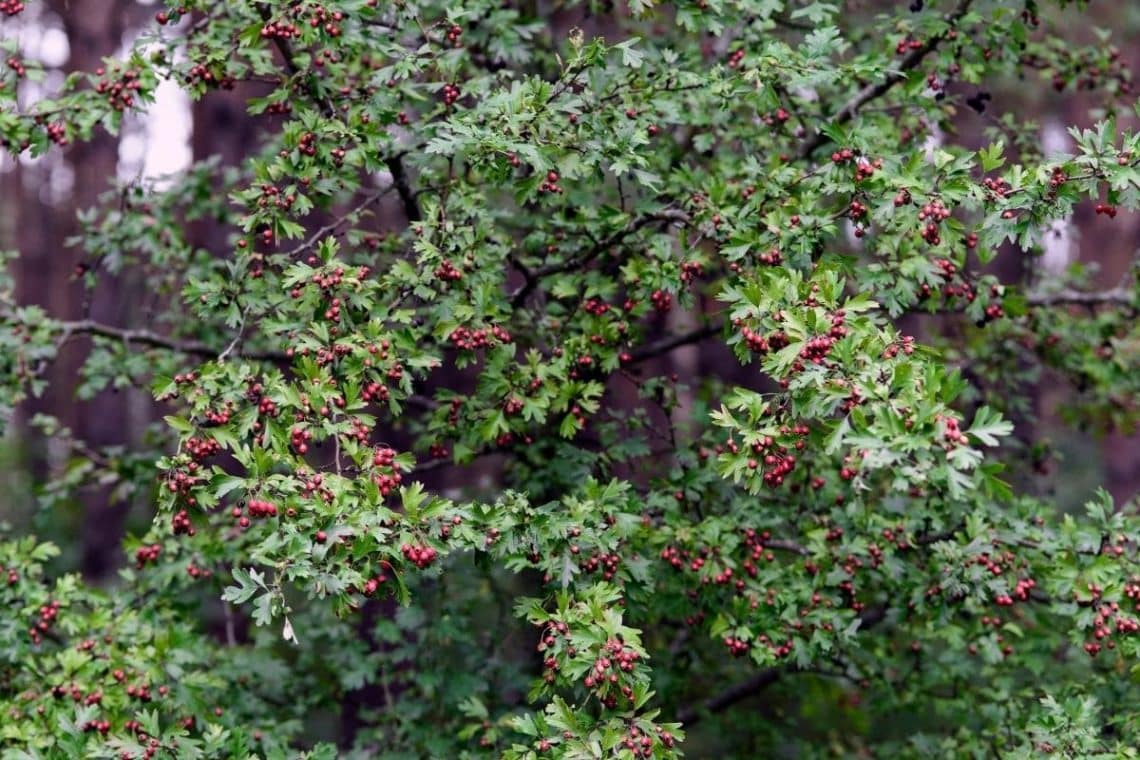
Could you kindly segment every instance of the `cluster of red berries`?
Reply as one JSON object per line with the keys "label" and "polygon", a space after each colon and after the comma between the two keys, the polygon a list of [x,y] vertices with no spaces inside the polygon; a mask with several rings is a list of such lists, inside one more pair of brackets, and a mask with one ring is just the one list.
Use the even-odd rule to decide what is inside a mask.
{"label": "cluster of red berries", "polygon": [[[984,312],[986,321],[990,321],[999,319],[1005,315],[1004,309],[1000,303],[992,303],[987,305]],[[995,296],[998,295],[992,291],[997,289],[996,288],[991,291],[991,295]]]}
{"label": "cluster of red berries", "polygon": [[[354,350],[351,346],[343,344],[336,344],[331,347],[318,347],[315,358],[318,366],[325,366],[333,362],[338,358],[350,354]],[[341,304],[340,299],[334,299],[325,313],[325,318],[339,324]],[[302,356],[309,356],[309,347],[303,347],[300,352]],[[334,327],[330,329],[330,334],[334,334],[338,328]]]}
{"label": "cluster of red berries", "polygon": [[449,340],[455,348],[462,350],[472,350],[494,346],[498,343],[507,343],[512,342],[509,333],[498,326],[494,326],[489,329],[483,328],[475,329],[459,326],[449,335]]}
{"label": "cluster of red berries", "polygon": [[752,458],[748,460],[748,467],[752,470],[758,470],[763,465],[763,481],[769,488],[776,488],[782,485],[785,479],[795,468],[797,461],[796,457],[788,453],[787,447],[782,445],[778,446],[774,445],[773,439],[769,436],[753,445],[753,451],[763,459]]}
{"label": "cluster of red berries", "polygon": [[940,245],[941,239],[939,230],[941,223],[951,216],[950,210],[945,207],[939,199],[934,199],[919,210],[918,215],[918,220],[925,223],[922,229],[921,235],[926,242],[932,245]]}
{"label": "cluster of red berries", "polygon": [[[147,745],[142,754],[142,760],[152,760],[157,754],[162,745],[156,737],[150,737],[147,741]],[[134,729],[139,735],[140,740],[146,739],[146,734],[141,729],[141,725],[136,721],[129,721],[128,724],[134,724]],[[135,756],[130,751],[124,750],[120,755],[120,760],[134,760]],[[194,719],[190,718],[188,720],[192,721]]]}
{"label": "cluster of red berries", "polygon": [[650,300],[655,310],[661,313],[665,313],[671,310],[673,303],[673,296],[665,290],[655,289],[650,296]]}
{"label": "cluster of red berries", "polygon": [[[308,22],[311,28],[323,28],[326,33],[333,37],[338,37],[341,33],[341,29],[339,25],[344,19],[344,13],[340,11],[334,11],[330,13],[327,9],[320,5],[316,5],[310,9],[310,16]],[[303,9],[299,8],[294,11],[295,15]]]}
{"label": "cluster of red berries", "polygon": [[427,546],[417,546],[404,543],[401,547],[401,552],[406,559],[420,569],[423,569],[431,565],[437,558],[437,553],[434,548]]}
{"label": "cluster of red berries", "polygon": [[190,85],[200,84],[210,87],[214,87],[226,90],[232,90],[235,85],[235,78],[227,74],[218,75],[202,64],[194,64],[187,72],[184,76],[184,82]]}
{"label": "cluster of red berries", "polygon": [[[576,650],[573,646],[559,643],[558,637],[569,637],[569,626],[564,621],[552,621],[537,644],[537,651],[543,653],[556,647],[563,650],[567,656],[572,657],[576,656]],[[554,683],[557,677],[557,672],[561,667],[555,654],[547,654],[544,658],[544,680],[548,683]]]}
{"label": "cluster of red berries", "polygon": [[540,185],[538,191],[540,193],[562,194],[564,190],[559,183],[560,177],[559,173],[551,169],[547,174],[545,179]]}
{"label": "cluster of red berries", "polygon": [[317,148],[316,135],[311,132],[304,132],[298,140],[298,151],[302,154],[311,157],[315,156],[317,152]]}
{"label": "cluster of red berries", "polygon": [[[172,493],[177,493],[188,494],[192,488],[200,482],[201,477],[177,470],[166,479],[167,489]],[[193,462],[188,466],[198,467]]]}
{"label": "cluster of red berries", "polygon": [[323,476],[321,473],[316,473],[308,477],[302,474],[302,495],[306,497],[318,496],[327,503],[331,502],[334,496],[332,490],[324,485]]}
{"label": "cluster of red berries", "polygon": [[[1140,622],[1121,613],[1119,602],[1102,603],[1097,610],[1097,615],[1092,619],[1094,641],[1088,642],[1082,647],[1090,656],[1095,657],[1103,646],[1112,649],[1116,648],[1113,636],[1126,636],[1140,632]],[[1126,597],[1135,600],[1140,597],[1140,586],[1134,583],[1126,585]],[[1110,623],[1115,626],[1115,630],[1108,627]],[[1101,641],[1106,641],[1102,646]]]}
{"label": "cluster of red berries", "polygon": [[1037,585],[1035,580],[1031,578],[1026,578],[1017,580],[1012,594],[1000,594],[995,597],[994,602],[999,606],[1010,606],[1014,605],[1016,601],[1028,601],[1031,590]]}
{"label": "cluster of red berries", "polygon": [[70,143],[67,137],[67,127],[61,122],[55,122],[47,124],[45,128],[47,135],[52,142],[58,146],[65,147]]}
{"label": "cluster of red berries", "polygon": [[[777,126],[785,124],[792,116],[786,109],[779,107],[773,113],[765,114],[760,119],[768,126]],[[747,193],[743,197],[748,198],[752,193]],[[753,187],[752,192],[755,192]]]}
{"label": "cluster of red berries", "polygon": [[282,195],[280,189],[273,184],[265,183],[261,189],[261,195],[258,199],[257,204],[259,208],[266,208],[271,205],[278,209],[288,211],[296,201],[296,195],[292,193]]}
{"label": "cluster of red berries", "polygon": [[[73,682],[69,686],[61,685],[53,686],[50,692],[53,699],[61,699],[65,697],[70,696],[74,702],[78,703],[83,700],[84,694],[81,688]],[[116,671],[116,673],[121,673],[121,671]]]}
{"label": "cluster of red berries", "polygon": [[384,447],[379,449],[374,453],[372,463],[374,467],[387,470],[387,472],[375,472],[372,477],[373,482],[377,485],[383,498],[388,496],[397,489],[402,481],[402,474],[395,468],[395,460],[396,452],[390,448]]}
{"label": "cluster of red berries", "polygon": [[446,541],[450,537],[453,526],[459,526],[462,522],[462,517],[459,515],[453,515],[451,519],[450,523],[445,523],[440,526],[440,535],[441,539]]}
{"label": "cluster of red berries", "polygon": [[751,647],[748,641],[732,636],[726,636],[723,640],[724,645],[732,656],[737,657],[747,654]]}
{"label": "cluster of red berries", "polygon": [[156,562],[161,552],[161,545],[157,544],[153,544],[148,546],[143,546],[136,550],[135,555],[138,568],[142,568],[148,563]]}
{"label": "cluster of red berries", "polygon": [[1006,198],[1014,192],[1011,184],[1003,178],[996,178],[985,177],[982,183],[984,188],[990,193],[1000,199]]}
{"label": "cluster of red berries", "polygon": [[312,276],[311,281],[322,289],[329,290],[341,286],[345,272],[343,266],[338,266],[327,272],[316,271]]}
{"label": "cluster of red berries", "polygon": [[750,350],[753,352],[762,354],[768,352],[771,347],[766,337],[759,333],[752,330],[747,325],[741,325],[740,330],[741,336]]}
{"label": "cluster of red berries", "polygon": [[0,12],[10,17],[17,15],[26,9],[25,3],[21,0],[0,0]]}
{"label": "cluster of red berries", "polygon": [[[744,535],[744,541],[743,548],[746,555],[742,563],[742,569],[751,577],[755,578],[759,572],[756,563],[762,560],[769,562],[775,561],[775,554],[766,548],[766,543],[772,538],[769,531],[758,531],[753,528],[745,528],[741,530]],[[737,580],[738,590],[742,590],[743,581]]]}
{"label": "cluster of red berries", "polygon": [[855,182],[858,183],[871,178],[877,170],[882,169],[883,161],[880,157],[871,161],[861,156],[856,162],[855,178]]}
{"label": "cluster of red berries", "polygon": [[707,547],[701,550],[701,556],[694,557],[690,551],[686,550],[682,550],[670,545],[663,548],[660,553],[660,557],[677,570],[684,570],[686,566],[693,572],[699,571],[705,563],[705,559],[709,553]]}
{"label": "cluster of red berries", "polygon": [[206,421],[203,426],[207,427],[222,426],[228,424],[232,415],[232,410],[234,405],[232,401],[227,401],[224,409],[220,411],[208,410],[205,413]]}
{"label": "cluster of red berries", "polygon": [[[221,452],[222,448],[220,443],[216,439],[191,437],[185,441],[185,447],[188,454],[194,459],[198,461],[204,460]],[[225,419],[228,421],[228,414]]]}
{"label": "cluster of red berries", "polygon": [[207,568],[202,567],[191,561],[187,568],[187,573],[190,577],[195,579],[202,578],[209,578],[212,576],[212,572]]}
{"label": "cluster of red berries", "polygon": [[583,680],[584,687],[593,691],[595,695],[603,704],[611,709],[617,705],[617,695],[614,690],[615,686],[628,701],[633,699],[633,688],[627,684],[622,684],[621,673],[632,673],[640,657],[638,653],[616,638],[610,638],[604,645],[593,665]]}
{"label": "cluster of red berries", "polygon": [[838,164],[849,162],[855,158],[855,154],[853,150],[849,148],[841,148],[831,154],[831,159],[833,163]]}
{"label": "cluster of red berries", "polygon": [[726,65],[730,68],[737,68],[744,59],[746,52],[744,48],[739,48],[731,53],[728,57]]}
{"label": "cluster of red berries", "polygon": [[1013,564],[1015,557],[1011,552],[1000,553],[992,555],[988,552],[982,552],[971,560],[976,564],[985,567],[986,570],[995,576],[1001,575],[1006,569],[1003,562],[1007,565]]}
{"label": "cluster of red berries", "polygon": [[26,70],[19,58],[12,56],[6,59],[6,65],[13,70],[18,78],[25,76]]}
{"label": "cluster of red berries", "polygon": [[[947,298],[960,297],[971,303],[975,300],[976,294],[972,285],[960,277],[957,267],[951,260],[944,258],[935,259],[935,263],[938,268],[936,275],[945,281],[940,293]],[[919,298],[924,299],[929,297],[933,292],[929,284],[921,283],[919,290]]]}
{"label": "cluster of red berries", "polygon": [[853,461],[849,455],[844,458],[844,466],[841,467],[838,474],[841,479],[845,481],[852,481],[858,474],[858,469],[850,466]]}
{"label": "cluster of red berries", "polygon": [[670,733],[658,730],[656,738],[651,734],[642,730],[635,724],[631,724],[622,738],[621,745],[635,757],[648,758],[654,757],[656,752],[656,746],[658,742],[666,748],[672,748],[675,744],[675,739]]}
{"label": "cluster of red berries", "polygon": [[342,300],[338,297],[336,297],[331,300],[329,307],[324,311],[324,318],[334,323],[340,323]]}
{"label": "cluster of red berries", "polygon": [[1114,219],[1119,211],[1115,205],[1105,204],[1097,204],[1094,209],[1096,215],[1104,215]]}
{"label": "cluster of red berries", "polygon": [[[256,380],[252,379],[248,381],[248,387],[246,393],[246,397],[249,401],[257,403],[258,413],[261,415],[275,418],[279,415],[280,411],[275,402],[266,395],[264,395],[264,386]],[[260,423],[255,423],[255,429],[260,429]]]}
{"label": "cluster of red berries", "polygon": [[437,279],[444,282],[461,280],[463,277],[463,271],[455,267],[449,259],[444,259],[434,271],[434,274]]}
{"label": "cluster of red berries", "polygon": [[1057,166],[1052,169],[1049,182],[1051,192],[1058,189],[1067,182],[1068,178],[1064,170],[1061,166]]}
{"label": "cluster of red berries", "polygon": [[42,635],[48,631],[57,619],[60,606],[59,600],[49,600],[46,604],[41,606],[38,611],[38,619],[33,626],[28,629],[29,636],[34,644],[39,644],[42,640]]}
{"label": "cluster of red berries", "polygon": [[89,720],[82,724],[82,730],[85,732],[97,732],[103,735],[105,735],[109,733],[111,726],[110,722],[106,720]]}
{"label": "cluster of red berries", "polygon": [[[114,79],[110,78],[100,79],[95,88],[96,92],[106,96],[108,102],[113,110],[122,111],[133,106],[135,101],[135,93],[141,91],[142,85],[138,72],[132,69],[128,69],[122,72],[112,72],[118,75]],[[102,78],[105,73],[104,68],[98,68],[95,73]]]}
{"label": "cluster of red berries", "polygon": [[136,685],[127,685],[126,692],[128,697],[144,702],[148,702],[152,701],[152,696],[148,686],[144,684]]}
{"label": "cluster of red berries", "polygon": [[779,266],[783,261],[781,251],[777,248],[772,248],[766,252],[759,254],[757,257],[760,263],[769,266]]}
{"label": "cluster of red berries", "polygon": [[457,84],[448,83],[443,85],[442,92],[442,96],[445,106],[452,106],[461,96],[461,91]]}
{"label": "cluster of red berries", "polygon": [[585,573],[594,573],[600,571],[604,580],[609,581],[614,578],[623,560],[619,554],[612,552],[595,552],[579,565]]}
{"label": "cluster of red berries", "polygon": [[803,370],[807,363],[823,366],[836,342],[847,335],[847,329],[845,325],[845,315],[843,311],[837,311],[832,316],[832,325],[827,334],[814,337],[805,341],[796,360],[791,367],[792,372],[799,372]]}
{"label": "cluster of red berries", "polygon": [[460,26],[453,24],[448,29],[445,36],[447,43],[457,48],[462,47],[462,43],[461,39],[463,30]]}
{"label": "cluster of red berries", "polygon": [[[366,581],[361,590],[366,597],[370,597],[374,595],[381,585],[383,585],[389,578],[382,572]],[[386,562],[381,562],[382,565],[390,569],[390,565]]]}
{"label": "cluster of red berries", "polygon": [[276,505],[267,501],[251,499],[247,504],[247,509],[250,515],[255,518],[264,518],[277,516],[278,512]]}
{"label": "cluster of red berries", "polygon": [[172,516],[171,521],[171,527],[173,535],[186,535],[191,536],[195,535],[195,530],[191,522],[187,509],[181,509]]}
{"label": "cluster of red berries", "polygon": [[1070,56],[1068,60],[1061,61],[1059,66],[1040,57],[1027,54],[1022,56],[1019,62],[1023,65],[1040,69],[1055,68],[1051,86],[1058,92],[1063,91],[1068,84],[1073,83],[1076,89],[1091,91],[1114,83],[1121,94],[1130,94],[1133,88],[1129,68],[1117,48],[1113,47],[1109,49],[1109,62],[1107,66],[1101,66],[1087,54],[1080,53]]}
{"label": "cluster of red berries", "polygon": [[922,41],[917,39],[908,37],[899,40],[896,45],[895,49],[896,55],[904,55],[911,51],[921,50],[924,44]]}
{"label": "cluster of red berries", "polygon": [[582,310],[594,316],[598,317],[602,316],[611,309],[610,305],[596,298],[589,298],[581,304]]}
{"label": "cluster of red berries", "polygon": [[297,25],[284,21],[272,21],[265,24],[260,31],[260,35],[262,39],[288,40],[301,37],[301,30]]}
{"label": "cluster of red berries", "polygon": [[883,358],[890,359],[896,358],[900,350],[907,356],[912,355],[914,351],[914,342],[915,340],[913,336],[902,336],[901,340],[890,344],[883,351]]}
{"label": "cluster of red berries", "polygon": [[293,427],[290,432],[290,444],[294,451],[303,456],[308,453],[308,443],[312,438],[312,433],[307,429],[299,427]]}
{"label": "cluster of red berries", "polygon": [[[357,443],[363,445],[367,443],[371,429],[362,419],[355,417],[350,417],[348,421],[351,429],[345,434],[347,439],[355,439]],[[337,401],[341,401],[338,397]],[[342,406],[340,403],[336,405]]]}
{"label": "cluster of red berries", "polygon": [[387,386],[378,382],[373,381],[365,385],[362,391],[361,397],[366,403],[375,400],[379,402],[387,402],[390,397],[390,392]]}
{"label": "cluster of red berries", "polygon": [[943,426],[943,437],[949,446],[960,445],[966,445],[968,442],[968,437],[960,430],[959,421],[955,418],[939,414],[934,417],[936,422],[942,422]]}
{"label": "cluster of red berries", "polygon": [[682,282],[688,284],[703,276],[703,268],[700,262],[690,261],[682,262],[680,275]]}
{"label": "cluster of red berries", "polygon": [[456,397],[451,399],[449,404],[448,421],[451,426],[454,427],[459,424],[459,414],[464,400],[460,397]]}

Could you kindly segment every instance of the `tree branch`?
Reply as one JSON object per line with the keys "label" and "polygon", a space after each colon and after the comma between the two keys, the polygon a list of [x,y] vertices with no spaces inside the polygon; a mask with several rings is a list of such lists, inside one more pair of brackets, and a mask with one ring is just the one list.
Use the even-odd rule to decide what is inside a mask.
{"label": "tree branch", "polygon": [[723,324],[718,321],[698,328],[688,333],[672,335],[654,342],[646,344],[634,349],[631,353],[630,364],[638,363],[669,352],[681,346],[698,343],[721,332]]}
{"label": "tree branch", "polygon": [[[128,344],[132,344],[172,351],[189,355],[215,358],[221,353],[218,349],[201,342],[183,340],[170,336],[163,335],[144,329],[121,328],[94,321],[90,319],[71,321],[61,321],[56,323],[63,334],[62,342],[67,342],[73,335],[86,335],[109,338]],[[283,352],[275,351],[240,353],[244,358],[258,360],[283,360],[287,357]]]}
{"label": "tree branch", "polygon": [[746,698],[756,694],[779,680],[789,669],[782,667],[772,667],[761,671],[753,676],[732,686],[698,705],[687,707],[678,712],[677,719],[687,728],[698,722],[704,712],[716,714]]}
{"label": "tree branch", "polygon": [[[763,670],[749,678],[734,685],[696,705],[691,705],[681,709],[676,717],[687,728],[700,721],[703,715],[722,712],[737,703],[762,691],[779,680],[785,675],[789,675],[799,672],[811,672],[798,670],[791,666],[778,666]],[[884,604],[865,611],[859,617],[861,630],[869,629],[886,618],[887,608]]]}
{"label": "tree branch", "polygon": [[350,218],[358,214],[370,205],[398,187],[394,184],[370,194],[361,201],[358,205],[328,224],[316,230],[303,242],[293,249],[284,253],[287,257],[291,258],[313,248],[325,236],[334,232]]}
{"label": "tree branch", "polygon": [[[929,54],[935,51],[946,36],[945,32],[929,39],[920,47],[912,51],[903,58],[897,70],[890,71],[883,81],[867,85],[852,96],[829,120],[829,127],[844,124],[853,119],[861,107],[885,94],[897,84],[905,79],[905,73],[918,67]],[[816,150],[831,141],[824,130],[819,130],[803,142],[797,152],[797,157],[802,160],[808,158]],[[946,18],[947,23],[952,25],[967,13],[973,0],[959,0],[958,5]]]}
{"label": "tree branch", "polygon": [[670,221],[685,225],[691,223],[691,217],[685,212],[678,209],[664,209],[634,219],[621,229],[595,244],[582,255],[563,262],[548,265],[531,270],[524,270],[524,276],[529,272],[526,282],[511,297],[511,308],[519,308],[537,286],[542,278],[580,268],[599,256],[607,250],[639,230],[655,222]]}
{"label": "tree branch", "polygon": [[1086,292],[1069,289],[1065,289],[1053,292],[1030,293],[1026,297],[1027,303],[1036,306],[1069,305],[1084,305],[1091,306],[1107,304],[1130,306],[1136,302],[1137,298],[1135,294],[1122,287],[1117,287],[1106,291]]}
{"label": "tree branch", "polygon": [[422,216],[415,194],[411,189],[407,176],[406,169],[403,164],[401,155],[384,158],[387,168],[393,179],[394,186],[399,196],[409,223],[420,221]]}
{"label": "tree branch", "polygon": [[[393,179],[393,184],[401,200],[409,223],[421,220],[422,216],[414,194],[409,185],[407,174],[400,155],[384,158],[385,164]],[[293,76],[302,73],[295,59],[292,49],[287,40],[280,37],[274,37],[273,40],[284,61],[286,67]],[[320,94],[311,79],[306,87],[326,117],[333,117],[335,110]],[[272,17],[269,5],[260,2],[257,7],[262,20],[268,24]]]}

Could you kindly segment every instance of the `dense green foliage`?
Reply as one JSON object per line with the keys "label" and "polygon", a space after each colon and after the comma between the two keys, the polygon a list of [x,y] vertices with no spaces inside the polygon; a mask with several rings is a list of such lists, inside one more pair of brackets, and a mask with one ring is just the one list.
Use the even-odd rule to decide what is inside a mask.
{"label": "dense green foliage", "polygon": [[[0,545],[0,747],[6,757],[627,757],[942,757],[1131,756],[1140,736],[1140,581],[1135,510],[1093,493],[1085,515],[1063,517],[1032,485],[1042,452],[1007,420],[1031,423],[1032,388],[1045,369],[1072,383],[1066,419],[1083,430],[1130,429],[1140,411],[1140,281],[1135,270],[1113,291],[1089,291],[1081,269],[1058,275],[1033,266],[1047,228],[1079,204],[1095,204],[1099,224],[1140,205],[1140,136],[1115,127],[1133,105],[1129,73],[1109,44],[1065,39],[1064,8],[987,0],[894,4],[886,15],[845,13],[841,3],[770,0],[591,3],[578,28],[562,28],[532,2],[442,1],[192,2],[162,11],[129,53],[33,102],[16,94],[40,69],[7,42],[0,86],[0,139],[12,155],[36,156],[117,128],[125,112],[146,110],[159,80],[173,79],[201,99],[237,87],[261,136],[236,171],[205,161],[169,182],[129,182],[83,216],[84,287],[114,287],[108,276],[132,271],[163,304],[148,326],[62,320],[16,300],[9,276],[0,285],[2,404],[10,412],[45,389],[48,369],[65,343],[90,340],[77,393],[87,399],[108,388],[148,388],[167,409],[144,450],[96,451],[48,418],[18,419],[67,445],[73,462],[39,494],[46,515],[91,484],[114,484],[111,498],[146,502],[155,516],[149,533],[127,539],[128,569],[105,591],[44,571],[56,548],[15,535]],[[989,95],[1021,75],[1025,86],[1092,91],[1101,105],[1069,156],[1041,156],[1026,126]],[[986,114],[988,145],[977,151],[955,141],[952,125]],[[204,250],[191,233],[206,224],[228,231],[228,250]],[[990,264],[1020,260],[1023,277],[1003,283]],[[699,363],[674,356],[728,346]]]}

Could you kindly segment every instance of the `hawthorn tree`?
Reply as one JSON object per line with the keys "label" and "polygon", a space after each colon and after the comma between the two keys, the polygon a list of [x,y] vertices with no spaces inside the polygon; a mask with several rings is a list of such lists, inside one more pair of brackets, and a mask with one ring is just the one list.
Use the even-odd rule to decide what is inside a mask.
{"label": "hawthorn tree", "polygon": [[[63,150],[148,108],[159,81],[175,81],[196,99],[241,92],[259,138],[238,168],[203,161],[173,179],[109,184],[105,204],[83,212],[78,287],[91,294],[129,271],[158,303],[149,325],[67,320],[16,300],[10,274],[0,288],[3,401],[8,425],[50,436],[71,458],[26,504],[50,514],[93,483],[150,505],[153,527],[124,541],[128,562],[115,583],[100,589],[59,568],[54,544],[9,531],[0,545],[0,744],[5,758],[387,757],[628,758],[874,755],[886,757],[1133,757],[1140,738],[1140,594],[1136,506],[1091,493],[1085,513],[1065,516],[1034,484],[1044,461],[1030,403],[1042,373],[1068,383],[1066,421],[1085,430],[1131,430],[1140,409],[1140,268],[1109,291],[1090,289],[1087,271],[1049,272],[1034,264],[1051,224],[1087,203],[1101,225],[1140,205],[1140,135],[1121,127],[1135,103],[1123,57],[1103,39],[1078,40],[1069,3],[928,0],[848,13],[842,3],[772,0],[587,3],[546,4],[458,0],[190,1],[160,9],[126,54],[32,99],[25,83],[43,72],[9,37],[0,85],[0,144],[21,159]],[[47,416],[16,416],[27,398],[44,393],[48,368],[71,343],[87,347],[76,394],[143,387],[166,409],[141,447],[99,451]],[[1095,110],[1072,130],[1073,154],[1042,156],[1032,127],[993,96],[1020,78],[1024,87],[1086,92]],[[207,226],[231,242],[223,251],[195,246],[190,229]],[[972,118],[985,126],[981,147],[955,135]],[[25,10],[19,0],[1,0],[0,30]]]}

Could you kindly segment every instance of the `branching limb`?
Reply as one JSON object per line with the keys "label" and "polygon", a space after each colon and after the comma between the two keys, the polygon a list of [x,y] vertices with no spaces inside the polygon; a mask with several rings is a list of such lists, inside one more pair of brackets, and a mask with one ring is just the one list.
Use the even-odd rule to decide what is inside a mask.
{"label": "branching limb", "polygon": [[[829,125],[841,125],[851,121],[864,105],[883,96],[904,79],[906,73],[918,67],[948,36],[944,33],[930,38],[920,47],[912,51],[904,57],[896,70],[889,72],[886,79],[866,86],[853,95],[828,121]],[[807,158],[819,148],[831,141],[822,128],[805,140],[797,151],[797,157],[802,160]],[[963,17],[968,12],[973,0],[959,0],[958,6],[947,16],[947,23],[952,25]]]}

